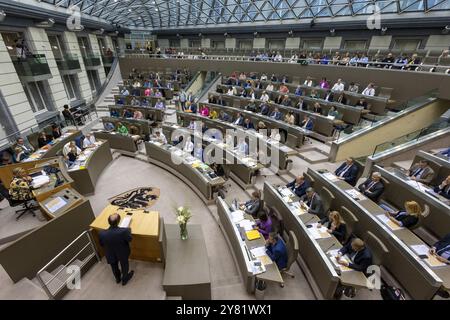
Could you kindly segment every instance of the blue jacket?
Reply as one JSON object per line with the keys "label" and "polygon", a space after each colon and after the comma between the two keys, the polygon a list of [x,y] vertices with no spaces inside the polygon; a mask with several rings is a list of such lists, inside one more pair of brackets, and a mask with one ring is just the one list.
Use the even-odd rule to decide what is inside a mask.
{"label": "blue jacket", "polygon": [[[353,262],[350,262],[349,265],[350,268],[355,270],[358,271],[366,272],[368,267],[373,264],[372,263],[372,254],[369,248],[365,247],[364,249],[356,253],[356,254],[353,259]],[[350,256],[355,253],[352,248],[351,245],[351,241],[348,241],[348,243],[338,251],[343,255],[347,254]]]}
{"label": "blue jacket", "polygon": [[301,185],[297,187],[295,187],[295,180],[286,185],[286,187],[290,188],[298,197],[303,197],[301,196],[305,195],[306,191],[310,186],[310,183],[306,180],[303,181],[305,182]]}
{"label": "blue jacket", "polygon": [[[353,163],[349,169],[344,173],[343,177],[346,182],[355,187],[357,175],[358,173],[358,169],[357,165]],[[339,175],[344,170],[347,165],[345,162],[335,171],[335,173],[338,177]]]}
{"label": "blue jacket", "polygon": [[302,128],[303,126],[306,130],[312,130],[313,128],[313,122],[310,118],[308,121],[309,122],[307,122],[305,127],[304,127],[305,123],[303,121],[302,124]]}
{"label": "blue jacket", "polygon": [[281,112],[275,112],[275,111],[271,113],[270,117],[276,119],[276,120],[280,120],[282,115]]}
{"label": "blue jacket", "polygon": [[450,242],[450,233],[449,233],[441,240],[434,244],[434,246],[436,249],[436,253],[440,255],[445,251],[449,250]]}
{"label": "blue jacket", "polygon": [[266,252],[269,257],[275,262],[280,270],[285,269],[287,266],[288,256],[286,247],[283,241],[279,238],[278,237],[276,244],[268,246]]}

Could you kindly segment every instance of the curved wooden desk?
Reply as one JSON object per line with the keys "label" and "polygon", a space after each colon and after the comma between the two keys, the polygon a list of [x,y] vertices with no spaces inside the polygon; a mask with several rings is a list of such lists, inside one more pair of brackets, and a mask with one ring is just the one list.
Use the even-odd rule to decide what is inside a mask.
{"label": "curved wooden desk", "polygon": [[76,139],[77,138],[82,136],[82,132],[78,130],[70,130],[63,133],[61,137],[55,139],[49,144],[37,150],[26,159],[22,162],[28,162],[46,158],[49,158],[57,156],[58,152],[64,148],[65,144]]}

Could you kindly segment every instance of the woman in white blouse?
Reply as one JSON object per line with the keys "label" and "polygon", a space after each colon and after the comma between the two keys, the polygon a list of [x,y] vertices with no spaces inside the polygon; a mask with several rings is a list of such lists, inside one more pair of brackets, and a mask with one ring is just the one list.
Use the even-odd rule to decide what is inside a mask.
{"label": "woman in white blouse", "polygon": [[261,96],[260,99],[261,101],[267,103],[269,100],[269,95],[264,91]]}

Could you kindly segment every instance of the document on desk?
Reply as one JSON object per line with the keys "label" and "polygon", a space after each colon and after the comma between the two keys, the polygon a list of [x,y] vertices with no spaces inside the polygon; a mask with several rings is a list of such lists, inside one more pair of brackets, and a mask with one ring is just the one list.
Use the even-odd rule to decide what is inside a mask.
{"label": "document on desk", "polygon": [[358,191],[354,189],[348,189],[344,191],[349,195],[355,200],[360,201],[367,199],[365,196]]}
{"label": "document on desk", "polygon": [[243,220],[239,222],[239,226],[245,230],[246,232],[254,229],[254,222],[250,220],[246,219],[243,219]]}
{"label": "document on desk", "polygon": [[309,234],[316,240],[318,239],[322,239],[331,237],[331,234],[327,232],[327,228],[323,226],[322,226],[319,228],[317,227],[318,223],[313,223],[311,227],[307,229]]}
{"label": "document on desk", "polygon": [[425,262],[431,267],[436,267],[445,266],[446,264],[442,262],[439,261],[434,255],[428,254],[428,258],[424,259]]}
{"label": "document on desk", "polygon": [[293,196],[293,194],[289,188],[283,187],[279,189],[280,193],[283,197],[289,197]]}
{"label": "document on desk", "polygon": [[263,273],[267,270],[266,269],[263,263],[261,263],[258,259],[257,261],[253,261],[252,265],[253,269],[253,274],[255,275]]}
{"label": "document on desk", "polygon": [[324,178],[326,178],[326,179],[334,182],[339,181],[338,177],[333,174],[334,173],[328,172],[324,172],[326,173],[323,173]]}
{"label": "document on desk", "polygon": [[257,247],[250,250],[254,257],[255,256],[264,266],[272,264],[273,262],[270,257],[266,254],[266,250],[265,246],[260,246],[262,247]]}
{"label": "document on desk", "polygon": [[[327,253],[330,258],[330,259],[334,266],[338,268],[343,272],[347,271],[351,271],[354,270],[346,266],[339,264],[336,258],[337,255],[339,250],[337,249],[333,249],[335,250],[329,250]],[[341,257],[341,260],[343,260],[347,262],[348,263],[350,263],[350,259],[346,256],[345,255]]]}
{"label": "document on desk", "polygon": [[418,255],[421,256],[419,255],[425,256],[423,255],[428,255],[429,251],[429,247],[427,245],[421,244],[419,245],[411,245],[411,249]]}
{"label": "document on desk", "polygon": [[32,187],[36,189],[41,187],[46,184],[50,182],[50,179],[48,175],[44,174],[45,175],[41,175],[34,177],[33,177],[31,185],[32,185]]}
{"label": "document on desk", "polygon": [[418,182],[414,180],[407,180],[406,183],[414,188],[424,192],[429,189],[429,188],[419,182]]}
{"label": "document on desk", "polygon": [[57,197],[45,204],[45,206],[50,213],[53,213],[65,206],[67,203],[68,202],[61,197]]}
{"label": "document on desk", "polygon": [[129,227],[131,223],[132,217],[127,215],[127,216],[124,217],[121,222],[120,221],[119,227],[124,228],[129,228]]}
{"label": "document on desk", "polygon": [[233,222],[233,223],[237,223],[243,220],[244,218],[244,212],[240,210],[236,210],[236,211],[231,212],[231,218]]}
{"label": "document on desk", "polygon": [[392,221],[386,215],[382,214],[376,216],[380,220],[392,230],[394,231],[399,230],[404,228],[396,224]]}

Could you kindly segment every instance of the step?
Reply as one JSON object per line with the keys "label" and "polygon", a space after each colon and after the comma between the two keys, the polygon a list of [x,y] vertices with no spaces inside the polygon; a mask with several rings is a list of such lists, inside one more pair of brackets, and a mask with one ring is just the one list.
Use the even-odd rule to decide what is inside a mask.
{"label": "step", "polygon": [[16,283],[9,287],[2,286],[2,290],[0,292],[0,300],[48,300],[49,298],[43,289],[39,286],[38,286],[32,281],[25,277]]}
{"label": "step", "polygon": [[329,156],[325,154],[320,150],[312,149],[314,150],[301,151],[298,155],[300,158],[312,164],[320,163],[322,162],[326,162],[329,160]]}
{"label": "step", "polygon": [[66,281],[62,281],[57,277],[53,279],[53,277],[55,276],[54,275],[46,271],[44,271],[40,274],[44,283],[47,283],[49,280],[54,279],[50,282],[47,285],[47,287],[52,294],[55,295],[57,294],[58,290],[64,287],[66,283],[64,282]]}

